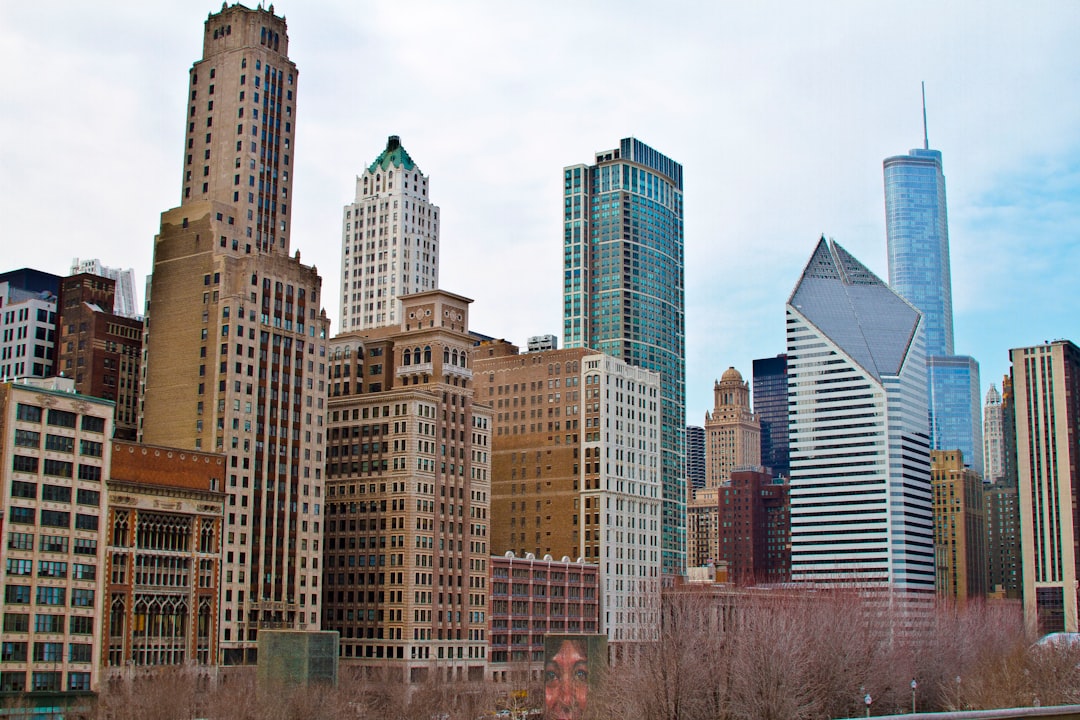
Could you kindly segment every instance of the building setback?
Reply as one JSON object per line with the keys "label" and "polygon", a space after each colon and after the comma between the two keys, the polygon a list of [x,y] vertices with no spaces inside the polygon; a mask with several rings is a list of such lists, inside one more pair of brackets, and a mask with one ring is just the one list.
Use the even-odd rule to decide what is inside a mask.
{"label": "building setback", "polygon": [[100,587],[105,574],[106,546],[104,512],[111,453],[113,403],[76,394],[68,377],[0,384],[0,494],[3,510],[4,543],[0,547],[0,579],[4,588],[0,693],[86,693],[98,690],[102,663],[103,620],[107,613]]}
{"label": "building setback", "polygon": [[115,280],[84,272],[61,279],[58,301],[58,336],[56,365],[60,373],[74,378],[76,390],[82,394],[114,401],[116,405],[114,428],[116,439],[134,440],[137,434],[142,355],[143,321],[114,313]]}
{"label": "building setback", "polygon": [[985,598],[987,594],[987,535],[983,488],[980,475],[966,466],[961,452],[933,450],[931,454],[932,484],[933,488],[936,585],[938,596],[963,605],[969,601]]}
{"label": "building setback", "polygon": [[488,589],[491,417],[489,406],[476,401],[469,351],[473,341],[468,331],[469,299],[440,290],[403,296],[400,325],[341,335],[332,340],[329,364],[328,439],[323,628],[339,632],[342,664],[360,666],[368,676],[417,682],[428,680],[483,680],[487,670],[487,593]]}
{"label": "building setback", "polygon": [[1080,348],[1068,340],[1058,340],[1046,344],[1010,350],[1015,416],[1025,621],[1040,633],[1079,631],[1077,583],[1080,578],[1079,569],[1077,513],[1080,491]]}
{"label": "building setback", "polygon": [[606,634],[616,655],[624,644],[657,639],[661,577],[660,394],[658,374],[583,347],[521,354],[506,341],[480,344],[473,352],[479,399],[491,405],[493,418],[492,497],[492,551],[576,558],[598,565],[601,603],[599,632]]}
{"label": "building setback", "polygon": [[190,68],[180,206],[163,212],[155,249],[147,323],[145,384],[140,429],[141,442],[187,450],[223,453],[227,458],[225,521],[219,627],[220,664],[256,663],[258,629],[319,629],[322,510],[327,318],[320,308],[321,278],[289,251],[298,73],[288,56],[286,21],[261,7],[254,10],[235,4],[207,17],[201,58]]}
{"label": "building setback", "polygon": [[564,346],[587,347],[620,359],[629,364],[661,373],[662,427],[661,459],[663,492],[662,553],[663,573],[670,576],[683,574],[686,564],[685,400],[685,295],[683,231],[683,166],[632,137],[622,139],[617,148],[595,153],[595,164],[564,167]]}
{"label": "building setback", "polygon": [[340,324],[343,332],[400,324],[400,296],[427,291],[438,287],[439,247],[439,208],[428,200],[429,178],[423,174],[402,145],[398,136],[389,136],[386,148],[356,179],[355,198],[343,211],[342,234]]}
{"label": "building setback", "polygon": [[821,239],[787,303],[787,345],[790,409],[792,580],[820,583],[858,583],[893,591],[930,594],[935,590],[925,365],[920,313],[836,243]]}

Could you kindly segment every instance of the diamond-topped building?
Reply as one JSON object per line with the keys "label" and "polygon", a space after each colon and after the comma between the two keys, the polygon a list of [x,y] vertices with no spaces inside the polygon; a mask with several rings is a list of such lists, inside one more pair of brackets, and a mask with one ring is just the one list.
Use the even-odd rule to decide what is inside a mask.
{"label": "diamond-topped building", "polygon": [[792,580],[820,584],[849,584],[904,593],[933,593],[935,580],[923,320],[920,312],[836,243],[821,239],[787,303],[787,344],[790,422]]}

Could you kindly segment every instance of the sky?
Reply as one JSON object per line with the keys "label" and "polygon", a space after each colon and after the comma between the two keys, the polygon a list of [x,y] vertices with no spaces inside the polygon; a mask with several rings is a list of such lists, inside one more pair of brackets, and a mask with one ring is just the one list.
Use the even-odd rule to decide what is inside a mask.
{"label": "sky", "polygon": [[[887,280],[882,160],[923,145],[920,81],[926,82],[930,146],[942,152],[948,193],[956,351],[981,361],[983,390],[1008,372],[1008,349],[1060,338],[1080,342],[1080,48],[1080,2],[864,2],[715,2],[618,0],[523,2],[484,0],[278,0],[274,11],[288,20],[290,57],[299,68],[291,248],[322,274],[324,305],[337,327],[342,209],[353,200],[355,178],[395,133],[430,181],[430,197],[441,209],[440,287],[472,298],[471,329],[523,345],[531,334],[562,334],[561,172],[634,135],[684,166],[688,423],[701,425],[713,402],[712,383],[731,365],[750,379],[753,359],[784,352],[784,305],[821,235],[832,238]],[[0,270],[30,267],[64,276],[76,256],[148,275],[161,212],[180,204],[188,70],[201,55],[203,23],[221,5],[188,1],[0,2]]]}

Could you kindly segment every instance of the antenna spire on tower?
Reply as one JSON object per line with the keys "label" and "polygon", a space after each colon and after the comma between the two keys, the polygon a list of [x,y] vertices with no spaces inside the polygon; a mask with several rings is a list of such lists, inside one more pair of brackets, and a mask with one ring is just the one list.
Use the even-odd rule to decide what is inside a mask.
{"label": "antenna spire on tower", "polygon": [[921,81],[922,93],[922,104],[924,127],[924,149],[929,149],[928,136],[927,119],[925,93],[925,81]]}

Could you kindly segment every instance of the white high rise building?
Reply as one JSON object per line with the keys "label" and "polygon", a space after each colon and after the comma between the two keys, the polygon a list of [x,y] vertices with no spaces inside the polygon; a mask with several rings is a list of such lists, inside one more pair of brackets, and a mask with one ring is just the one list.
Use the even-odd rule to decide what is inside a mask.
{"label": "white high rise building", "polygon": [[925,356],[921,313],[834,242],[830,244],[822,238],[787,303],[787,343],[790,414],[792,580],[825,583],[851,583],[893,590],[933,593],[935,580]]}
{"label": "white high rise building", "polygon": [[983,416],[984,454],[985,471],[983,480],[989,484],[1005,477],[1005,459],[1004,424],[1002,398],[995,385],[991,384],[985,396]]}
{"label": "white high rise building", "polygon": [[341,333],[401,324],[399,296],[438,289],[439,208],[428,201],[428,177],[423,174],[402,145],[398,136],[392,135],[385,149],[356,181],[355,201],[344,207],[342,228]]}
{"label": "white high rise building", "polygon": [[121,270],[123,269],[104,267],[98,259],[81,260],[74,257],[70,271],[71,275],[87,273],[115,280],[115,296],[113,312],[117,315],[130,318],[139,318],[142,314],[139,309],[135,289],[135,278],[133,269]]}

